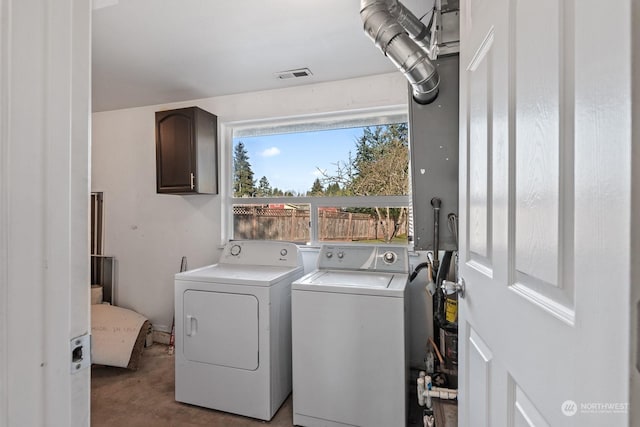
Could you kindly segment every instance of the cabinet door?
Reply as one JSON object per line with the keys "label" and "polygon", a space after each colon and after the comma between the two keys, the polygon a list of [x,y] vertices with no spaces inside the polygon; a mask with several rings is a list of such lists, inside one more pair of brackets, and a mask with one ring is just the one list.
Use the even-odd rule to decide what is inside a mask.
{"label": "cabinet door", "polygon": [[192,108],[156,112],[156,118],[157,193],[195,193],[196,156],[195,143],[195,114]]}

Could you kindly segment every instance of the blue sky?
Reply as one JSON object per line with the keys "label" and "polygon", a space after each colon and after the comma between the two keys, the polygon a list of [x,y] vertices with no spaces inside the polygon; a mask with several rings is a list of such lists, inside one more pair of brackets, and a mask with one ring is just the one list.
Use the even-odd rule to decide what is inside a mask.
{"label": "blue sky", "polygon": [[327,170],[329,174],[333,175],[336,169],[335,162],[347,162],[350,151],[353,158],[356,153],[356,141],[363,133],[363,128],[348,128],[343,129],[251,137],[234,138],[234,148],[240,140],[244,143],[254,175],[257,184],[262,176],[266,176],[272,188],[278,188],[284,191],[291,190],[296,192],[305,193],[310,189],[315,179],[320,176],[318,169]]}

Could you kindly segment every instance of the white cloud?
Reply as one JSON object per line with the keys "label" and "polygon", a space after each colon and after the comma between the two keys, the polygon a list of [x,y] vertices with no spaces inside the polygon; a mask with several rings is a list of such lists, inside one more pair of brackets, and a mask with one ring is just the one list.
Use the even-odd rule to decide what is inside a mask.
{"label": "white cloud", "polygon": [[319,177],[323,176],[326,172],[326,170],[320,170],[316,168],[312,173],[311,171],[311,175],[318,177]]}
{"label": "white cloud", "polygon": [[275,156],[280,154],[280,149],[276,147],[271,147],[266,149],[260,154],[264,157],[270,157]]}

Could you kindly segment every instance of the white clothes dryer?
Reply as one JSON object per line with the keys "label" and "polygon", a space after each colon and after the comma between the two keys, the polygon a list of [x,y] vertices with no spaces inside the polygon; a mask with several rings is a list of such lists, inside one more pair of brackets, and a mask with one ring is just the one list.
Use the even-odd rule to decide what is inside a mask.
{"label": "white clothes dryer", "polygon": [[405,298],[409,269],[407,248],[392,246],[347,246],[325,245],[321,249],[316,270],[292,283],[293,425],[312,427],[362,426],[367,427],[398,427],[406,425],[408,379]]}
{"label": "white clothes dryer", "polygon": [[291,305],[290,301],[291,283],[303,275],[302,256],[294,243],[270,241],[233,241],[225,245],[219,263],[175,275],[175,400],[182,402],[269,421],[290,393],[292,388],[291,367]]}

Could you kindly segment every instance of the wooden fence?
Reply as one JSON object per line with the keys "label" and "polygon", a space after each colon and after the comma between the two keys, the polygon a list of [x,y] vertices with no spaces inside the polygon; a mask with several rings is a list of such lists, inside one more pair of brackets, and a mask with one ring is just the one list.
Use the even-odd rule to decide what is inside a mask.
{"label": "wooden fence", "polygon": [[[294,209],[271,208],[258,206],[234,206],[234,237],[238,239],[250,239],[283,240],[295,242],[307,242],[311,239],[309,233],[310,215],[308,210]],[[385,236],[382,228],[379,224],[375,215],[327,210],[319,210],[319,241],[332,241],[384,240]],[[406,233],[406,227],[403,223],[399,234]]]}
{"label": "wooden fence", "polygon": [[285,240],[293,242],[306,242],[310,240],[309,231],[309,210],[287,209],[275,209],[256,206],[233,206],[234,216],[234,238],[239,239],[280,240]]}

